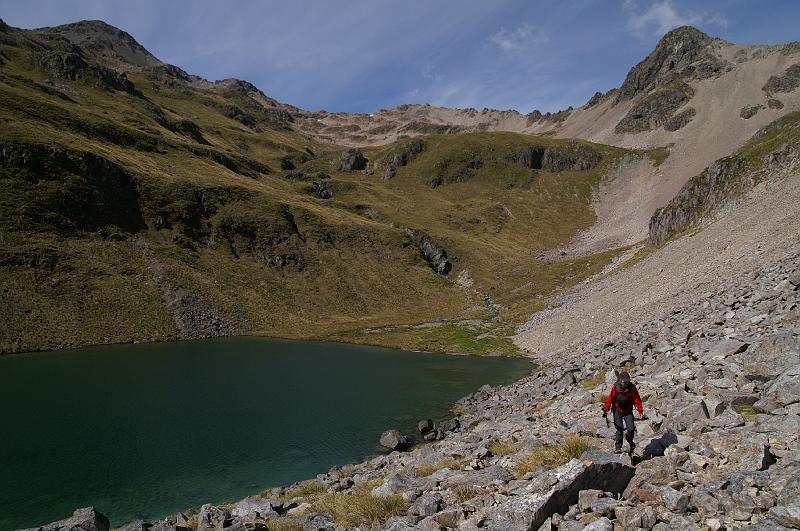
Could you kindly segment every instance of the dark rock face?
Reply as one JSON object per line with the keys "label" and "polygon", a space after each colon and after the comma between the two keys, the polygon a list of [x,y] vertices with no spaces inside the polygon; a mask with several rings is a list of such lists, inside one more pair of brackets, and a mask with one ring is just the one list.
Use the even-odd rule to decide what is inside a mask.
{"label": "dark rock face", "polygon": [[542,169],[553,172],[570,171],[587,171],[595,167],[602,159],[602,155],[591,146],[573,141],[563,146],[555,147],[533,146],[524,146],[519,148],[508,157],[508,161],[530,169]]}
{"label": "dark rock face", "polygon": [[767,104],[770,109],[782,109],[784,106],[783,102],[779,100],[774,98],[769,98]]}
{"label": "dark rock face", "polygon": [[732,158],[718,160],[700,175],[687,182],[673,199],[665,206],[656,210],[649,223],[649,243],[659,245],[701,218],[706,213],[713,209],[738,183],[734,176],[744,167],[742,161]]}
{"label": "dark rock face", "polygon": [[146,228],[140,206],[140,197],[135,178],[114,163],[93,153],[75,151],[59,147],[34,144],[0,144],[0,175],[18,181],[18,192],[31,196],[24,211],[19,214],[33,227],[39,225],[54,226],[63,230],[97,230],[110,225],[129,234]]}
{"label": "dark rock face", "polygon": [[668,131],[676,131],[682,128],[690,122],[696,114],[695,108],[690,107],[676,114],[664,123],[664,129]]}
{"label": "dark rock face", "polygon": [[313,194],[317,197],[321,199],[329,199],[333,197],[334,193],[333,186],[330,180],[326,181],[313,182]]}
{"label": "dark rock face", "polygon": [[341,152],[340,162],[337,169],[339,170],[348,172],[364,170],[367,165],[367,160],[359,149],[351,148]]}
{"label": "dark rock face", "polygon": [[177,84],[186,84],[191,82],[191,77],[188,73],[176,66],[168,64],[163,64],[151,68],[150,73],[150,78],[153,80],[165,85],[173,86]]}
{"label": "dark rock face", "polygon": [[55,77],[65,79],[74,80],[78,79],[79,75],[83,72],[87,65],[79,53],[71,52],[50,52],[41,55],[39,58],[39,65],[49,74]]}
{"label": "dark rock face", "polygon": [[64,39],[70,43],[83,49],[92,60],[111,68],[130,71],[158,66],[163,64],[150,53],[128,33],[99,20],[89,20],[53,27],[43,28],[32,31],[36,35],[55,41]]}
{"label": "dark rock face", "polygon": [[[704,217],[733,195],[751,188],[762,177],[760,169],[777,170],[784,165],[794,163],[798,157],[797,147],[791,143],[785,143],[759,160],[751,161],[748,152],[737,154],[715,161],[701,174],[689,180],[669,203],[655,212],[649,222],[649,243],[659,245]],[[784,128],[798,128],[797,114],[793,113],[777,120],[756,133],[751,142],[757,142],[762,138]],[[762,168],[753,168],[753,162],[762,164]]]}
{"label": "dark rock face", "polygon": [[397,149],[381,158],[375,165],[376,168],[385,170],[384,176],[384,180],[389,180],[396,175],[398,168],[405,166],[415,159],[419,154],[423,152],[426,146],[425,141],[421,139],[413,139],[404,143]]}
{"label": "dark rock face", "polygon": [[526,115],[526,125],[529,126],[541,120],[544,115],[538,110],[534,110]]}
{"label": "dark rock face", "polygon": [[658,85],[674,79],[696,78],[701,79],[711,77],[728,69],[729,65],[714,54],[712,49],[713,39],[704,33],[692,27],[684,26],[671,31],[664,36],[650,55],[631,69],[617,94],[616,102],[629,100],[640,94],[647,93]]}
{"label": "dark rock face", "polygon": [[55,77],[75,81],[80,80],[89,82],[94,81],[97,86],[123,91],[138,97],[143,97],[141,93],[128,78],[124,72],[120,72],[99,64],[89,64],[84,60],[80,49],[72,49],[68,51],[55,50],[39,54],[38,63],[47,73]]}
{"label": "dark rock face", "polygon": [[99,512],[93,507],[89,507],[75,510],[72,517],[67,519],[24,531],[61,531],[108,531],[110,527],[109,519],[104,514]]}
{"label": "dark rock face", "polygon": [[598,91],[594,93],[594,94],[587,102],[583,107],[584,109],[588,109],[597,105],[603,101],[603,93]]}
{"label": "dark rock face", "polygon": [[380,438],[380,445],[390,450],[404,450],[410,447],[410,440],[397,429],[384,431]]}
{"label": "dark rock face", "polygon": [[[417,245],[423,258],[437,274],[443,275],[447,275],[453,267],[447,257],[446,250],[432,240],[427,234],[421,233],[417,241]],[[410,236],[414,237],[413,230]]]}
{"label": "dark rock face", "polygon": [[673,81],[643,98],[631,108],[627,115],[615,126],[615,132],[619,134],[644,131],[656,128],[663,124],[674,114],[676,110],[689,100],[694,94],[694,90],[682,81]]}
{"label": "dark rock face", "polygon": [[244,111],[236,105],[231,105],[224,109],[223,114],[227,117],[237,121],[248,128],[255,130],[257,129],[257,119]]}
{"label": "dark rock face", "polygon": [[553,172],[570,171],[587,171],[595,167],[602,159],[601,154],[591,146],[573,141],[564,146],[555,148],[549,148],[545,150],[541,163],[543,169]]}
{"label": "dark rock face", "polygon": [[279,269],[288,267],[298,271],[304,270],[306,264],[302,251],[303,240],[299,232],[292,213],[288,206],[277,204],[258,204],[243,202],[228,203],[220,208],[211,220],[212,226],[212,240],[217,245],[224,245],[237,258],[249,255],[268,267]]}
{"label": "dark rock face", "polygon": [[741,109],[740,113],[740,117],[744,119],[749,119],[756,115],[763,107],[763,106],[759,104],[757,105],[746,105]]}
{"label": "dark rock face", "polygon": [[787,93],[796,90],[800,85],[800,63],[791,66],[783,73],[779,75],[771,76],[762,89],[769,94],[778,93]]}

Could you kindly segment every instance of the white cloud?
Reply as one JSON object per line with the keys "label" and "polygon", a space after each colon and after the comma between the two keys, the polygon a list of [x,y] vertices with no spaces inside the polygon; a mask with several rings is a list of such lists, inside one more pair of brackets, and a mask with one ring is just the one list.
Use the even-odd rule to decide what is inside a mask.
{"label": "white cloud", "polygon": [[628,16],[628,26],[637,37],[644,37],[654,33],[663,34],[676,27],[686,25],[713,24],[723,27],[727,26],[727,19],[719,13],[704,14],[688,11],[681,11],[675,8],[671,0],[655,1],[642,10],[636,0],[623,0],[623,10]]}
{"label": "white cloud", "polygon": [[498,46],[504,50],[517,50],[535,44],[539,44],[548,40],[543,31],[529,24],[525,23],[510,31],[502,28],[490,37],[490,42]]}

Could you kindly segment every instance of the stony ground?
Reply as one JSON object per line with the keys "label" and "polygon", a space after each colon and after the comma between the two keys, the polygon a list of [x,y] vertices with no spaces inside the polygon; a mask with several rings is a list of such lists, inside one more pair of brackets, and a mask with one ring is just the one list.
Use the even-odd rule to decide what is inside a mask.
{"label": "stony ground", "polygon": [[[720,288],[701,293],[688,303],[668,307],[640,327],[601,342],[586,340],[549,356],[533,374],[509,386],[485,387],[456,404],[454,420],[433,429],[439,439],[405,452],[395,451],[358,465],[336,468],[309,481],[273,490],[222,508],[208,505],[195,512],[158,522],[132,524],[125,529],[368,529],[605,529],[800,529],[800,252],[795,246],[720,284]],[[600,404],[614,379],[613,369],[629,369],[643,397],[647,420],[637,423],[636,449],[631,456],[611,455],[613,431],[601,417]],[[75,516],[98,523],[98,515],[90,511]],[[64,522],[47,529],[65,529]],[[357,520],[374,520],[358,527]]]}

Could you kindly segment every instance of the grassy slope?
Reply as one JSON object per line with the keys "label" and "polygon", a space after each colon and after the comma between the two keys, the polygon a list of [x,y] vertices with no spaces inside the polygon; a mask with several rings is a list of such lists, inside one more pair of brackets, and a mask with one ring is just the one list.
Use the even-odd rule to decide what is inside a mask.
{"label": "grassy slope", "polygon": [[[4,214],[0,224],[0,352],[96,343],[174,338],[174,325],[145,262],[141,241],[164,267],[171,284],[190,289],[203,304],[220,310],[245,333],[295,337],[327,337],[395,346],[478,352],[514,352],[502,328],[528,314],[543,297],[598,270],[610,257],[600,256],[546,265],[534,258],[540,250],[560,245],[595,220],[589,203],[592,188],[622,151],[597,145],[605,159],[594,171],[552,173],[524,168],[507,161],[505,155],[525,144],[554,145],[561,141],[504,133],[429,136],[426,151],[388,182],[373,174],[333,172],[339,149],[316,144],[289,129],[262,123],[258,132],[224,116],[219,109],[234,103],[245,108],[237,96],[180,86],[157,85],[143,73],[129,75],[137,88],[173,122],[190,118],[211,146],[202,146],[162,125],[143,99],[86,82],[56,81],[62,88],[45,85],[48,74],[38,69],[27,50],[1,45],[4,61],[0,76],[0,144],[32,143],[98,154],[125,169],[135,179],[145,230],[127,231],[115,226],[54,227],[32,207],[46,182],[21,178],[12,167],[0,173],[0,201]],[[220,240],[218,211],[224,210],[238,223],[280,239],[277,247],[300,254],[304,267],[265,265],[254,251],[235,256]],[[432,273],[402,228],[423,229],[448,251],[455,269],[447,280]],[[331,172],[335,197],[324,201],[308,193],[309,183],[285,180],[280,161],[289,156],[303,169]],[[438,319],[487,318],[475,288],[506,308],[498,323],[417,328],[406,326]],[[468,179],[431,189],[425,184],[444,160],[456,172],[467,156],[480,158],[482,168],[469,172]],[[259,169],[236,173],[201,153],[210,150],[224,154],[246,168],[253,160]],[[299,234],[289,237],[269,217],[284,211],[290,212]],[[473,290],[464,290],[451,282],[466,268],[475,281]],[[375,161],[395,145],[366,152]],[[386,332],[365,334],[365,328],[389,326]],[[363,216],[367,205],[380,215]]]}

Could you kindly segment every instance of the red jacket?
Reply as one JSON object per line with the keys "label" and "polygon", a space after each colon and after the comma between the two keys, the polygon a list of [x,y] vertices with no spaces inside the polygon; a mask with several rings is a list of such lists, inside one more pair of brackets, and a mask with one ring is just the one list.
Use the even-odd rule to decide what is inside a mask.
{"label": "red jacket", "polygon": [[[618,384],[614,384],[610,393],[604,405],[604,410],[609,411],[613,406],[615,411],[618,411],[626,415],[631,414],[634,406],[638,411],[640,416],[643,416],[643,405],[638,391],[635,386],[631,383],[626,391],[623,391]],[[624,408],[619,404],[620,397],[624,403],[627,397],[627,404]]]}

